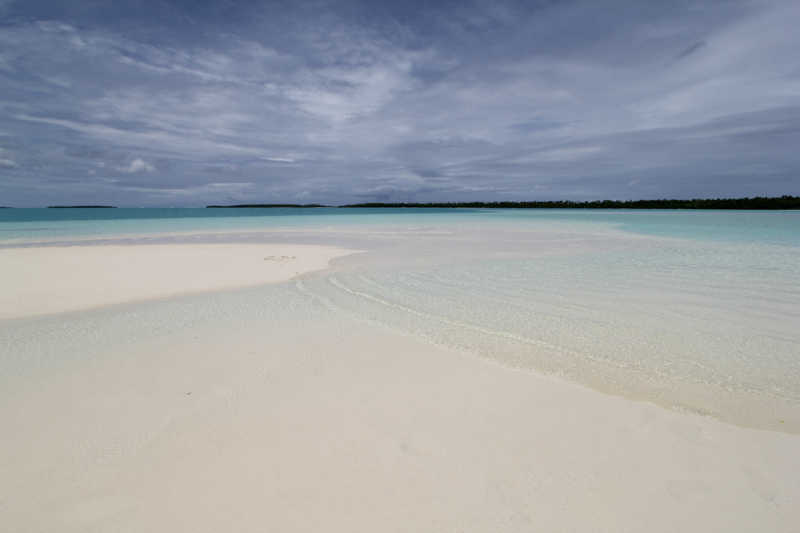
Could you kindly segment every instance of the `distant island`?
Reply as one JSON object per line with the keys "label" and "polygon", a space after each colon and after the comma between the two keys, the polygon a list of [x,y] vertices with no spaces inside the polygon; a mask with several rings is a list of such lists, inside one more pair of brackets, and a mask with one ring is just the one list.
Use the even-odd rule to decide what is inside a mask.
{"label": "distant island", "polygon": [[[800,196],[791,196],[786,195],[779,197],[763,197],[728,199],[693,199],[689,200],[671,199],[641,200],[600,200],[579,202],[568,200],[542,201],[522,201],[518,202],[508,201],[482,202],[430,202],[426,203],[408,202],[369,202],[336,206],[329,206],[318,204],[249,204],[227,205],[209,205],[205,208],[419,208],[468,208],[499,209],[710,209],[733,210],[800,210]],[[48,206],[48,209],[113,209],[117,206],[91,205],[78,205],[74,206]],[[0,206],[0,209],[12,209],[8,206]]]}
{"label": "distant island", "polygon": [[437,203],[365,203],[345,205],[340,207],[355,208],[478,208],[503,209],[556,209],[560,208],[575,209],[714,209],[737,210],[795,210],[800,209],[800,197],[785,196],[770,198],[763,197],[732,199],[711,199],[671,200],[667,199],[653,200],[630,200],[626,201],[612,200],[603,200],[576,202],[567,200],[563,201],[491,202],[459,202]]}
{"label": "distant island", "polygon": [[[327,206],[319,204],[266,204],[210,205],[205,208],[323,208],[328,207],[351,208],[474,208],[497,209],[663,209],[713,209],[736,210],[800,210],[800,196],[796,197],[784,195],[780,197],[762,197],[731,199],[693,199],[689,200],[669,199],[645,200],[600,200],[579,202],[567,200],[553,201],[530,201],[514,202],[510,201],[494,202],[431,202],[427,203],[397,202],[392,203],[370,202],[337,206]],[[103,206],[74,206],[78,207],[105,207]]]}
{"label": "distant island", "polygon": [[318,204],[307,204],[303,205],[297,204],[242,204],[240,205],[233,205],[229,206],[217,205],[210,205],[205,208],[307,208],[330,207]]}

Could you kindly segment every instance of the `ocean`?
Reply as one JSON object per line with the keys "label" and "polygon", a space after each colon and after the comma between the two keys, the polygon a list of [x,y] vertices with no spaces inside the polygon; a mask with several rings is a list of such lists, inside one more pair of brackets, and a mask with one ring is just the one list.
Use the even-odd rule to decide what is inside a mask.
{"label": "ocean", "polygon": [[751,211],[375,209],[142,209],[0,209],[0,247],[205,242],[286,242],[333,245],[365,251],[333,261],[336,271],[304,276],[284,284],[202,294],[0,323],[0,382],[44,370],[81,357],[96,357],[121,346],[226,324],[277,324],[298,318],[324,322],[333,316],[403,335],[526,372],[540,373],[604,392],[754,428],[800,433],[800,240],[800,212]]}

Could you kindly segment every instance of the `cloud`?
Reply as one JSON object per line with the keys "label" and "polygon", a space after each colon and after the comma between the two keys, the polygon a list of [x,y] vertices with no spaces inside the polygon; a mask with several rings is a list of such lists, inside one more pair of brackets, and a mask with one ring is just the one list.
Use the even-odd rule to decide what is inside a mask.
{"label": "cloud", "polygon": [[435,169],[419,169],[410,171],[422,178],[431,178],[433,179],[446,177],[444,173]]}
{"label": "cloud", "polygon": [[214,174],[233,173],[237,172],[237,165],[210,165],[205,167],[205,172]]}
{"label": "cloud", "polygon": [[121,161],[126,158],[126,154],[122,152],[117,152],[107,148],[84,146],[77,147],[70,147],[65,150],[65,154],[72,157],[79,158],[114,161]]}
{"label": "cloud", "polygon": [[321,2],[313,7],[272,2],[203,3],[194,9],[119,2],[97,11],[88,0],[60,3],[30,0],[8,4],[0,15],[0,137],[1,157],[16,164],[14,178],[0,182],[0,194],[23,205],[47,205],[43,190],[76,190],[91,204],[94,197],[116,205],[201,205],[218,200],[221,188],[207,183],[249,183],[224,192],[246,201],[280,202],[307,192],[308,201],[330,204],[382,199],[435,200],[626,197],[631,195],[682,196],[707,191],[710,195],[800,194],[798,159],[792,148],[798,140],[800,74],[794,68],[799,43],[800,7],[795,2],[731,0],[723,11],[714,3],[665,2],[656,7],[630,0],[553,2]]}
{"label": "cloud", "polygon": [[19,168],[18,164],[12,160],[8,159],[0,159],[0,168],[12,169]]}
{"label": "cloud", "polygon": [[698,41],[676,55],[676,59],[682,59],[698,52],[708,45],[703,41]]}
{"label": "cloud", "polygon": [[150,173],[155,171],[155,167],[140,158],[132,160],[127,166],[115,166],[114,169],[118,172],[127,174],[146,173]]}

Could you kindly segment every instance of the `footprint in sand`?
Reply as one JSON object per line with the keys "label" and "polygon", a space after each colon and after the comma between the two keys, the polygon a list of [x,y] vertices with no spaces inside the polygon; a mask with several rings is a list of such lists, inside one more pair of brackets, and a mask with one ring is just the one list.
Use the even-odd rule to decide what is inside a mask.
{"label": "footprint in sand", "polygon": [[740,466],[747,475],[751,483],[753,491],[761,497],[765,502],[772,502],[775,497],[775,490],[773,484],[763,475],[759,469],[751,465],[744,463],[740,463]]}
{"label": "footprint in sand", "polygon": [[687,494],[698,492],[708,492],[713,490],[713,486],[709,483],[700,479],[673,479],[668,482],[668,490],[674,497],[681,497]]}

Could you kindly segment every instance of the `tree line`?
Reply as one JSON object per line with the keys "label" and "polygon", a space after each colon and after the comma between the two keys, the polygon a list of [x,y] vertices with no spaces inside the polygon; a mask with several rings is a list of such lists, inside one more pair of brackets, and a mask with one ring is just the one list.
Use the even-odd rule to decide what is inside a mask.
{"label": "tree line", "polygon": [[406,208],[457,208],[524,209],[556,209],[560,208],[577,209],[715,209],[738,210],[793,210],[800,209],[800,197],[784,196],[771,198],[765,197],[730,199],[694,199],[690,200],[668,199],[644,200],[600,200],[579,202],[568,200],[551,201],[456,202],[402,203],[404,202],[386,203],[369,202],[340,206],[352,208],[379,208],[383,207]]}

